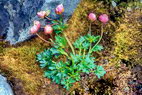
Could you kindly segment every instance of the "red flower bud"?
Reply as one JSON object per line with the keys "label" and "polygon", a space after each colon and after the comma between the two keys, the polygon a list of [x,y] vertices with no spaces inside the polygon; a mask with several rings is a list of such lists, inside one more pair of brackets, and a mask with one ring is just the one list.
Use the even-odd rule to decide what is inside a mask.
{"label": "red flower bud", "polygon": [[41,25],[39,21],[34,21],[34,25],[38,27],[39,30],[41,26]]}
{"label": "red flower bud", "polygon": [[103,14],[99,16],[99,20],[103,23],[107,23],[109,20],[109,18],[107,14]]}
{"label": "red flower bud", "polygon": [[45,18],[46,14],[46,11],[41,11],[37,13],[37,16],[41,18]]}
{"label": "red flower bud", "polygon": [[95,14],[94,13],[90,13],[88,17],[91,21],[95,21],[97,19]]}
{"label": "red flower bud", "polygon": [[35,25],[31,27],[30,32],[32,34],[36,34],[38,32],[39,28]]}
{"label": "red flower bud", "polygon": [[61,4],[57,6],[55,10],[56,14],[60,14],[59,15],[63,13],[64,12],[64,8],[62,4]]}
{"label": "red flower bud", "polygon": [[53,29],[51,25],[46,25],[44,28],[44,33],[47,34],[51,34],[53,31]]}

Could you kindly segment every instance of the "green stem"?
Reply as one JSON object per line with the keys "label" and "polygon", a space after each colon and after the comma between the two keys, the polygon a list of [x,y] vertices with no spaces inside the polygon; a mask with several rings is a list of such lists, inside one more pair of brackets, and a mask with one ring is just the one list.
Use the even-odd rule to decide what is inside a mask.
{"label": "green stem", "polygon": [[51,34],[49,34],[51,38],[52,39],[53,39],[53,35]]}
{"label": "green stem", "polygon": [[59,21],[57,20],[52,19],[47,16],[45,18],[51,21],[55,21],[59,23]]}
{"label": "green stem", "polygon": [[92,44],[93,43],[90,43],[89,52],[90,53],[91,52]]}
{"label": "green stem", "polygon": [[79,48],[79,55],[81,55],[81,50],[83,49]]}
{"label": "green stem", "polygon": [[58,25],[58,23],[54,23],[56,24],[51,24],[51,26]]}
{"label": "green stem", "polygon": [[51,39],[50,37],[50,41],[53,43],[56,43]]}
{"label": "green stem", "polygon": [[91,22],[90,24],[88,34],[92,35],[91,34]]}
{"label": "green stem", "polygon": [[101,35],[99,40],[98,41],[93,47],[90,52],[91,53],[92,53],[92,49],[98,45],[102,39],[103,35],[103,24],[101,27]]}
{"label": "green stem", "polygon": [[67,37],[65,33],[63,33],[63,34],[67,41],[74,55],[75,55],[74,47],[73,47],[71,43]]}
{"label": "green stem", "polygon": [[61,14],[61,21],[63,24],[63,14]]}
{"label": "green stem", "polygon": [[86,51],[85,53],[86,50],[84,48],[83,55],[83,59],[85,57]]}
{"label": "green stem", "polygon": [[[91,22],[90,24],[88,35],[89,33],[91,36]],[[92,43],[90,43],[89,53],[90,53],[92,45]]]}
{"label": "green stem", "polygon": [[70,58],[71,57],[67,54],[69,53],[63,53],[68,57],[66,58]]}

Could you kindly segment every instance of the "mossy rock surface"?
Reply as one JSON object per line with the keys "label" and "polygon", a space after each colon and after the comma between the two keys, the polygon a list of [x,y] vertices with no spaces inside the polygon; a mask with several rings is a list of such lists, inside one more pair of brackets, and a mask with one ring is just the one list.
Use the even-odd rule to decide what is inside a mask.
{"label": "mossy rock surface", "polygon": [[[96,57],[99,56],[97,59],[97,63],[104,66],[107,72],[103,79],[97,80],[94,76],[88,75],[83,75],[84,80],[74,84],[73,88],[68,92],[60,86],[53,83],[48,79],[43,77],[43,70],[39,66],[39,65],[36,61],[36,54],[40,53],[45,49],[50,47],[50,45],[41,41],[39,38],[35,38],[29,41],[19,44],[16,46],[8,46],[3,42],[0,43],[0,70],[4,75],[8,77],[9,80],[12,84],[16,95],[64,95],[65,93],[69,93],[72,95],[80,94],[78,95],[95,95],[101,93],[106,95],[113,94],[114,90],[121,94],[125,95],[125,91],[122,89],[128,86],[126,82],[123,87],[117,83],[124,81],[127,82],[128,80],[127,79],[131,76],[131,72],[130,68],[126,67],[125,64],[128,65],[138,64],[142,65],[142,57],[141,53],[142,39],[142,15],[141,17],[142,12],[140,10],[136,10],[131,12],[126,12],[119,20],[115,22],[111,21],[105,26],[103,39],[101,42],[105,49],[100,53],[95,53]],[[107,14],[112,15],[110,11],[108,6],[104,6],[102,2],[97,3],[91,0],[83,0],[80,4],[69,21],[68,20],[69,28],[65,31],[64,31],[71,41],[72,42],[81,35],[85,35],[87,33],[89,25],[90,24],[87,18],[87,16],[90,12],[94,12],[98,15],[102,13],[106,13]],[[97,21],[92,24],[92,35],[100,35],[100,23]],[[121,77],[119,77],[124,75],[126,80]],[[100,88],[104,89],[102,92]],[[21,88],[20,90],[17,88]],[[130,92],[132,91],[130,88]],[[44,38],[48,39],[47,37]],[[88,88],[88,90],[85,89]]]}

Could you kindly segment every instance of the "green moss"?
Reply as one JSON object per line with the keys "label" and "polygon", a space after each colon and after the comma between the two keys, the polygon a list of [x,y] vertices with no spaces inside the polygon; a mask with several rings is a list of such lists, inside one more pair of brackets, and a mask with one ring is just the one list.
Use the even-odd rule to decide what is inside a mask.
{"label": "green moss", "polygon": [[4,53],[3,52],[3,47],[5,43],[2,41],[0,41],[0,54]]}
{"label": "green moss", "polygon": [[141,13],[138,9],[135,13],[131,14],[132,13],[127,13],[123,19],[122,19],[121,23],[117,29],[116,29],[114,37],[112,39],[114,43],[115,44],[113,48],[114,50],[110,52],[116,57],[114,58],[110,61],[113,64],[120,64],[122,59],[125,60],[130,61],[130,60],[135,63],[137,63],[137,61],[141,59],[141,56],[139,55],[140,51],[140,48],[137,46],[140,46],[142,44],[141,40],[142,42],[142,35],[140,31],[140,27],[142,26],[140,23],[140,19],[141,17],[140,15]]}
{"label": "green moss", "polygon": [[30,42],[23,43],[18,47],[11,47],[3,48],[4,51],[2,57],[2,62],[1,60],[0,65],[1,69],[6,70],[12,74],[9,75],[8,73],[9,78],[15,77],[21,80],[24,86],[24,88],[27,92],[32,93],[34,94],[42,84],[41,81],[43,78],[43,73],[36,62],[35,55],[39,52],[46,48],[46,46],[49,46],[42,43],[39,39],[35,39]]}

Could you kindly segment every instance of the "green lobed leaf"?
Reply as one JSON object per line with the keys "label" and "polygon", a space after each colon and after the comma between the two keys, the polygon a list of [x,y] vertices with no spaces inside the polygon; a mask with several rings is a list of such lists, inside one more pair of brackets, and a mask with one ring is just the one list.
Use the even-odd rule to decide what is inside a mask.
{"label": "green lobed leaf", "polygon": [[59,30],[55,30],[53,31],[57,34],[59,34],[63,31]]}
{"label": "green lobed leaf", "polygon": [[92,48],[92,50],[93,52],[100,51],[103,49],[103,46],[99,45],[96,45],[96,46]]}
{"label": "green lobed leaf", "polygon": [[77,54],[75,55],[71,53],[70,54],[70,55],[74,63],[77,63],[81,61],[82,57],[82,56]]}
{"label": "green lobed leaf", "polygon": [[101,76],[105,76],[103,75],[107,73],[106,72],[102,66],[97,66],[95,71],[94,72],[98,78],[103,77]]}
{"label": "green lobed leaf", "polygon": [[58,25],[53,25],[52,27],[54,31],[58,31],[56,30],[61,31],[62,31],[62,26],[57,24]]}
{"label": "green lobed leaf", "polygon": [[82,43],[85,41],[85,37],[83,36],[82,36],[77,40],[75,41],[73,45],[75,46],[73,47],[80,49],[80,48],[83,49]]}
{"label": "green lobed leaf", "polygon": [[83,49],[87,49],[85,50],[89,49],[90,45],[90,43],[85,41],[85,42],[82,43],[82,44]]}
{"label": "green lobed leaf", "polygon": [[94,36],[89,34],[84,38],[87,38],[85,39],[91,43],[94,43],[98,41],[100,37],[101,36]]}
{"label": "green lobed leaf", "polygon": [[38,54],[36,58],[37,58],[37,62],[38,60],[40,64],[41,62],[40,67],[43,68],[44,68],[50,64],[52,64],[51,57],[52,59],[52,53],[49,48],[48,50],[46,50],[43,52],[39,54]]}
{"label": "green lobed leaf", "polygon": [[50,22],[53,24],[57,24],[59,22],[54,20]]}
{"label": "green lobed leaf", "polygon": [[77,67],[80,67],[78,69],[83,72],[89,74],[91,70],[95,68],[96,66],[94,62],[94,59],[96,58],[89,56],[91,55],[86,55],[83,60],[82,58],[81,61],[78,65]]}
{"label": "green lobed leaf", "polygon": [[62,48],[65,48],[67,44],[67,40],[65,38],[58,35],[59,36],[55,36],[55,40],[56,44],[57,45]]}

